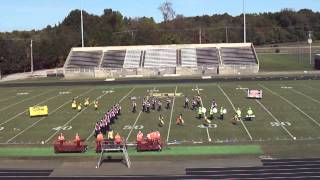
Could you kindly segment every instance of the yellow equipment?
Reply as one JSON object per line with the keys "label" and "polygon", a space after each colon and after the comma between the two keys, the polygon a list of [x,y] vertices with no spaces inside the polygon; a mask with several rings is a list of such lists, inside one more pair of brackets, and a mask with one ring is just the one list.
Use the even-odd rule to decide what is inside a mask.
{"label": "yellow equipment", "polygon": [[33,107],[29,107],[30,118],[31,117],[40,116],[44,116],[48,115],[48,107],[46,106],[35,106]]}

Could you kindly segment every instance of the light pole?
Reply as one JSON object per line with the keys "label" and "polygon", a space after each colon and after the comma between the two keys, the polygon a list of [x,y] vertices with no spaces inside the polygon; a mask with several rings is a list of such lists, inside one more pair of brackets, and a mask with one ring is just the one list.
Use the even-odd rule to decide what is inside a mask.
{"label": "light pole", "polygon": [[243,33],[244,43],[246,43],[246,20],[245,5],[245,0],[243,0],[243,25],[244,23],[243,31],[244,35]]}
{"label": "light pole", "polygon": [[200,26],[199,31],[199,44],[202,44],[202,30]]}
{"label": "light pole", "polygon": [[308,41],[309,45],[310,59],[310,66],[312,63],[312,33],[310,30],[308,33]]}
{"label": "light pole", "polygon": [[83,28],[83,0],[81,0],[81,35],[82,47],[84,47],[84,43]]}
{"label": "light pole", "polygon": [[33,41],[31,38],[30,45],[30,59],[31,63],[30,61],[31,65],[31,74],[33,75],[34,68],[33,61]]}

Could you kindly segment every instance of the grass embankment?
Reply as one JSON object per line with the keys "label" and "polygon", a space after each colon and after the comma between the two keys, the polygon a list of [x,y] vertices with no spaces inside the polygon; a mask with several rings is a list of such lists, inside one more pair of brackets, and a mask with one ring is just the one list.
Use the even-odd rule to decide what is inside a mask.
{"label": "grass embankment", "polygon": [[258,52],[258,56],[260,64],[260,71],[290,71],[313,70],[313,65],[310,65],[310,63],[309,54],[259,54]]}

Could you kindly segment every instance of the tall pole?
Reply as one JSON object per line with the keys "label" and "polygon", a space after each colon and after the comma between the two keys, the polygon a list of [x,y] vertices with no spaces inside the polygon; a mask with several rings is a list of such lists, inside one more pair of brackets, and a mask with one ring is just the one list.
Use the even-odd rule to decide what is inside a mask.
{"label": "tall pole", "polygon": [[310,59],[310,66],[312,63],[312,33],[310,30],[308,33],[308,41],[309,45]]}
{"label": "tall pole", "polygon": [[246,20],[245,5],[245,0],[243,0],[243,23],[244,25],[243,30],[244,36],[243,34],[244,39],[244,43],[246,43]]}
{"label": "tall pole", "polygon": [[201,26],[199,29],[199,44],[202,44],[202,35]]}
{"label": "tall pole", "polygon": [[32,75],[34,70],[33,59],[33,41],[31,38],[30,45],[30,53],[31,67],[31,73]]}
{"label": "tall pole", "polygon": [[228,43],[228,27],[226,25],[225,30],[225,42]]}
{"label": "tall pole", "polygon": [[310,43],[310,65],[312,65],[312,43]]}
{"label": "tall pole", "polygon": [[84,47],[84,42],[83,27],[83,0],[81,0],[81,33],[82,47]]}

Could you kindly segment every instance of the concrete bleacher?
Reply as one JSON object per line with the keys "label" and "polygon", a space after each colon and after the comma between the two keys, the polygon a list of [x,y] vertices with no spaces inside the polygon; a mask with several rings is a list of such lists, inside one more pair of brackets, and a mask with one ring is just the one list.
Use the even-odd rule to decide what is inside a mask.
{"label": "concrete bleacher", "polygon": [[138,68],[140,67],[142,55],[143,51],[139,50],[127,50],[126,53],[124,60],[123,68]]}
{"label": "concrete bleacher", "polygon": [[103,68],[109,68],[118,69],[123,68],[124,60],[125,60],[126,52],[125,50],[110,50],[105,52],[102,59],[101,66]]}
{"label": "concrete bleacher", "polygon": [[185,48],[181,49],[181,66],[184,67],[197,67],[197,58],[196,49],[194,48]]}
{"label": "concrete bleacher", "polygon": [[250,47],[243,47],[239,48],[235,47],[227,47],[225,48],[221,48],[221,57],[223,61],[224,64],[228,65],[232,64],[233,65],[254,64],[258,63],[257,62],[255,54],[252,48]]}
{"label": "concrete bleacher", "polygon": [[144,67],[147,68],[168,67],[176,67],[177,65],[177,58],[176,49],[149,49],[145,51]]}
{"label": "concrete bleacher", "polygon": [[197,66],[204,67],[218,66],[220,62],[219,61],[219,56],[218,49],[216,48],[197,48],[196,51],[197,62]]}
{"label": "concrete bleacher", "polygon": [[182,75],[215,75],[220,74],[224,75],[231,74],[244,74],[257,73],[259,70],[259,62],[254,47],[251,43],[223,43],[221,44],[190,44],[168,45],[153,45],[131,46],[90,47],[72,48],[67,59],[64,67],[65,73],[69,73],[71,78],[80,75],[73,75],[77,73],[86,74],[91,77],[97,78],[113,77],[142,76]]}
{"label": "concrete bleacher", "polygon": [[99,65],[100,60],[102,56],[102,51],[71,51],[71,52],[66,62],[64,67],[67,68],[91,68],[98,67]]}

